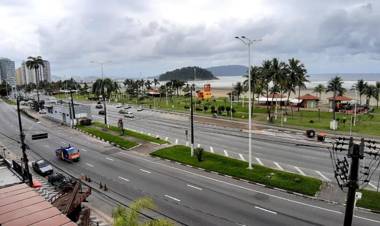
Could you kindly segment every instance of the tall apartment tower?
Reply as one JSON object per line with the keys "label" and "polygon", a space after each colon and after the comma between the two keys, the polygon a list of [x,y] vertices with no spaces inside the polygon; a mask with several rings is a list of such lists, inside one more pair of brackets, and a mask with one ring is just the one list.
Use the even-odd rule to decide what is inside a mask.
{"label": "tall apartment tower", "polygon": [[0,58],[0,77],[1,81],[5,81],[13,87],[17,86],[16,85],[16,77],[15,66],[15,62],[7,58]]}
{"label": "tall apartment tower", "polygon": [[22,62],[21,67],[21,73],[23,78],[24,76],[25,80],[25,84],[35,83],[36,84],[37,82],[46,81],[51,82],[51,75],[50,64],[48,61],[44,60],[43,62],[43,66],[41,66],[38,70],[38,77],[36,76],[36,72],[34,69],[30,69],[27,67],[25,62]]}

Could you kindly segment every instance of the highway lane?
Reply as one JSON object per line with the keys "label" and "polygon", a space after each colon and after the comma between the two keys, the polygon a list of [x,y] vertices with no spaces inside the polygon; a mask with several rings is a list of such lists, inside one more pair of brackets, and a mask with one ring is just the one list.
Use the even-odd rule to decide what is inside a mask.
{"label": "highway lane", "polygon": [[[35,123],[28,120],[24,120],[26,127],[31,128],[36,131],[44,130],[49,132],[50,137],[47,141],[28,142],[33,150],[37,151],[47,159],[77,175],[84,173],[98,179],[107,180],[107,185],[118,193],[122,193],[138,197],[142,195],[150,195],[154,198],[161,210],[191,225],[234,225],[238,224],[253,225],[313,225],[317,224],[328,225],[340,224],[342,218],[341,214],[309,206],[316,204],[310,201],[300,200],[305,205],[289,201],[289,200],[299,200],[300,198],[270,190],[269,195],[267,190],[250,184],[237,185],[238,181],[229,184],[224,181],[216,181],[217,175],[205,176],[198,172],[194,174],[183,171],[179,168],[170,168],[158,161],[124,152],[114,152],[110,146],[64,127],[50,126]],[[69,164],[56,160],[52,148],[61,145],[63,138],[65,143],[74,144],[87,151],[82,151],[82,161],[77,164]],[[1,105],[1,125],[10,125],[1,127],[2,131],[11,134],[17,134],[17,130],[14,112]],[[359,225],[370,225],[371,221],[356,219]],[[317,202],[317,206],[323,206],[328,209],[332,207],[323,203]],[[334,206],[335,211],[342,211],[342,207]],[[313,215],[320,215],[317,220]],[[53,135],[59,130],[58,136]],[[195,188],[202,188],[201,192]],[[271,193],[278,193],[275,197]]]}

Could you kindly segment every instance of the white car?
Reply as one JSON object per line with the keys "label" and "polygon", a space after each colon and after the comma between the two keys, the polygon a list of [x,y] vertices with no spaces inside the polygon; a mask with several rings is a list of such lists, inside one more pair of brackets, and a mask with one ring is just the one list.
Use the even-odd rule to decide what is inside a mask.
{"label": "white car", "polygon": [[39,114],[46,114],[47,113],[46,110],[43,109],[39,111]]}
{"label": "white car", "polygon": [[134,118],[134,114],[131,112],[126,112],[128,113],[124,114],[124,117],[129,118]]}
{"label": "white car", "polygon": [[117,107],[115,108],[122,108],[124,106],[120,104],[119,104],[115,106]]}

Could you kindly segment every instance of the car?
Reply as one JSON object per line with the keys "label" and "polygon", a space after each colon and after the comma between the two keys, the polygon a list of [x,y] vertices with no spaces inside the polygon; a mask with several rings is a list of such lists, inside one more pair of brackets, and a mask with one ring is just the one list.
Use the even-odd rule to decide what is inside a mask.
{"label": "car", "polygon": [[73,182],[70,178],[64,176],[63,174],[59,173],[55,173],[48,176],[48,182],[56,188],[58,189],[62,189],[66,187],[66,186],[70,186]]}
{"label": "car", "polygon": [[44,109],[43,109],[39,111],[39,114],[47,114],[47,111]]}
{"label": "car", "polygon": [[142,106],[141,106],[137,108],[137,111],[143,111],[143,110]]}
{"label": "car", "polygon": [[120,104],[116,105],[116,108],[120,108],[124,107]]}
{"label": "car", "polygon": [[127,105],[123,108],[126,109],[130,109],[132,107],[129,105]]}
{"label": "car", "polygon": [[98,104],[94,107],[97,109],[102,109],[103,107],[103,105],[102,104]]}
{"label": "car", "polygon": [[101,110],[97,113],[100,115],[105,115],[105,111],[103,110]]}
{"label": "car", "polygon": [[32,162],[32,167],[35,172],[43,176],[45,176],[49,175],[53,173],[53,168],[49,163],[42,159],[41,159],[34,162]]}
{"label": "car", "polygon": [[131,112],[126,112],[124,115],[124,117],[129,118],[134,118],[134,114]]}
{"label": "car", "polygon": [[80,153],[79,149],[70,145],[69,145],[65,147],[61,147],[55,150],[55,153],[56,155],[59,159],[67,161],[72,162],[72,161],[77,162],[80,160]]}
{"label": "car", "polygon": [[117,112],[120,114],[125,114],[129,112],[123,109],[122,109]]}

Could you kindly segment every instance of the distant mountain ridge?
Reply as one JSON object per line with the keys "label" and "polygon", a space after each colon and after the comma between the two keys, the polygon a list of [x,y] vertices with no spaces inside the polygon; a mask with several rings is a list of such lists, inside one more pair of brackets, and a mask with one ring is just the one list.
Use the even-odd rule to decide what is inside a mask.
{"label": "distant mountain ridge", "polygon": [[[219,79],[213,75],[213,73],[205,69],[199,67],[183,67],[184,68],[177,69],[163,73],[164,74],[159,75],[159,81],[178,80],[184,81],[195,80],[210,80]],[[196,69],[196,72],[194,76],[194,73],[194,68]]]}
{"label": "distant mountain ridge", "polygon": [[217,66],[206,68],[208,70],[213,74],[216,76],[242,76],[246,74],[247,74],[247,67],[242,65],[220,65],[222,66]]}

